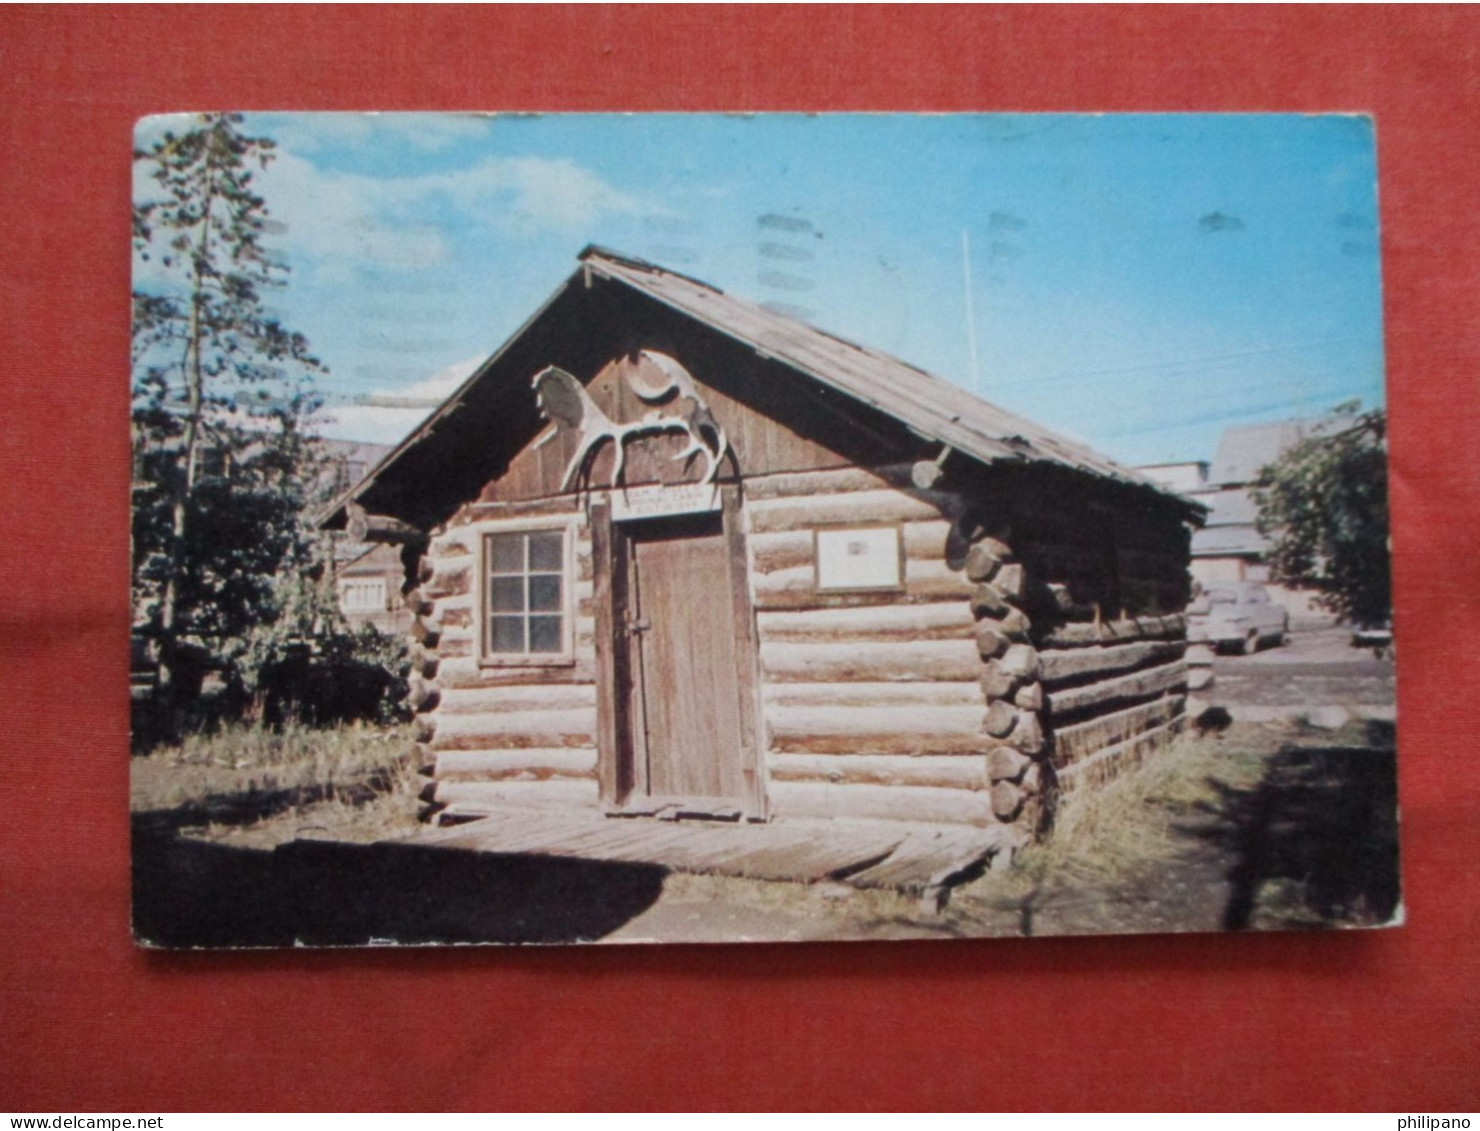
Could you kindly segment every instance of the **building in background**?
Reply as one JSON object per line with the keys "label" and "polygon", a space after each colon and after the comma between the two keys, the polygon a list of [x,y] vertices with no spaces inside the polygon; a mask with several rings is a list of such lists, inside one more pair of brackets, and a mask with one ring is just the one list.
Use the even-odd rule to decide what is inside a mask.
{"label": "building in background", "polygon": [[1251,493],[1264,469],[1302,441],[1329,428],[1329,419],[1291,420],[1229,427],[1223,431],[1213,460],[1162,464],[1138,468],[1143,474],[1198,501],[1209,509],[1204,526],[1192,533],[1191,577],[1204,586],[1216,583],[1247,581],[1267,584],[1271,597],[1297,616],[1316,613],[1309,592],[1272,584],[1268,565],[1269,539],[1258,530],[1258,507]]}
{"label": "building in background", "polygon": [[[399,635],[408,632],[414,619],[403,600],[404,569],[398,545],[353,541],[344,531],[332,534],[335,583],[341,611],[352,629],[358,630],[369,624],[383,634]],[[392,449],[391,445],[326,438],[320,441],[325,462],[320,495],[326,499],[337,499],[362,481]]]}

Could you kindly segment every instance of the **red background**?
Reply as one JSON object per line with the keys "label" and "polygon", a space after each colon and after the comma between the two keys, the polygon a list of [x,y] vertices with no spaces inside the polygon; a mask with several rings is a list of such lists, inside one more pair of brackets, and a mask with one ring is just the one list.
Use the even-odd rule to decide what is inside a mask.
{"label": "red background", "polygon": [[[1360,8],[483,8],[171,9],[0,9],[0,283],[4,410],[0,447],[4,812],[0,826],[0,1108],[56,1110],[591,1107],[1341,1108],[1440,1111],[1478,1106],[1480,747],[1474,737],[1480,398],[1477,394],[1480,133],[1475,10]],[[1362,110],[1376,113],[1379,135],[1400,637],[1401,778],[1408,928],[1384,933],[795,946],[164,955],[140,953],[129,943],[126,775],[128,228],[131,122],[149,111],[220,109]]]}

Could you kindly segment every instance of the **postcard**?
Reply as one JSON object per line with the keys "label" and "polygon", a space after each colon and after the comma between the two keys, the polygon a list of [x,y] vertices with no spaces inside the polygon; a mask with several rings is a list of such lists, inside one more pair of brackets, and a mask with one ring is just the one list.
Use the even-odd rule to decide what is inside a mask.
{"label": "postcard", "polygon": [[1363,115],[211,113],[151,116],[138,123],[134,151],[132,799],[134,936],[149,947],[805,941],[1377,927],[1401,924],[1375,122]]}

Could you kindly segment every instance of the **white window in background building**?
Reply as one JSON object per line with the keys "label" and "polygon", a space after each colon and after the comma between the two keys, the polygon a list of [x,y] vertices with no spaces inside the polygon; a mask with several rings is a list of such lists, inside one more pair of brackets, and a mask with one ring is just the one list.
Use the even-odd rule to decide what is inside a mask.
{"label": "white window in background building", "polygon": [[382,612],[386,611],[387,592],[385,578],[350,578],[339,581],[339,593],[341,609],[346,615]]}

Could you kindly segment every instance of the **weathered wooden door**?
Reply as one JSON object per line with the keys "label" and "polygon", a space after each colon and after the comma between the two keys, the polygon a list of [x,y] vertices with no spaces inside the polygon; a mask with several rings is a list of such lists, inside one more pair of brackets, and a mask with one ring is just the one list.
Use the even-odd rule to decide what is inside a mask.
{"label": "weathered wooden door", "polygon": [[619,528],[619,567],[625,574],[622,596],[613,624],[625,671],[621,745],[627,811],[661,810],[721,816],[762,815],[755,765],[754,682],[750,638],[737,605],[736,563],[731,534],[719,513],[625,523]]}

